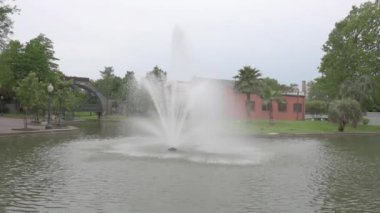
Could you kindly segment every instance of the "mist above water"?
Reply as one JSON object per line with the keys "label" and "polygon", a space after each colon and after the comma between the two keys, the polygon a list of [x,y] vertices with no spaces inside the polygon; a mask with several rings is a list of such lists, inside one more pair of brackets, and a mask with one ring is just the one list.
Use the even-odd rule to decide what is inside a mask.
{"label": "mist above water", "polygon": [[[128,140],[128,143],[122,144],[114,149],[132,156],[191,159],[191,161],[204,162],[232,162],[240,164],[246,164],[257,163],[258,151],[257,149],[238,138],[228,136],[226,124],[227,120],[226,106],[227,101],[225,95],[226,89],[222,82],[214,79],[207,79],[195,77],[187,81],[176,81],[168,82],[164,81],[160,78],[146,78],[140,83],[149,95],[154,109],[149,113],[149,118],[135,118],[132,123],[153,137],[139,137]],[[183,32],[177,25],[173,31],[173,40],[172,44],[173,56],[173,68],[172,72],[180,72],[193,77],[196,72],[195,67],[187,50]],[[169,148],[179,150],[175,153],[168,153]]]}
{"label": "mist above water", "polygon": [[[194,78],[187,81],[178,81],[166,82],[159,79],[145,79],[140,83],[149,95],[154,105],[154,112],[151,118],[138,122],[140,126],[157,137],[169,147],[179,147],[185,144],[194,144],[214,139],[223,134],[224,112],[223,88],[219,85],[218,81],[208,79]],[[193,76],[196,72],[194,63],[187,47],[184,33],[179,26],[175,26],[173,30],[172,39],[172,69],[168,76],[172,73],[181,73],[181,76]]]}
{"label": "mist above water", "polygon": [[155,112],[151,119],[144,122],[141,126],[161,139],[169,147],[179,147],[184,144],[193,144],[213,138],[218,137],[223,133],[224,116],[223,111],[223,103],[221,89],[218,84],[208,81],[177,82],[173,82],[162,85],[147,80],[142,83],[152,98],[155,108]]}
{"label": "mist above water", "polygon": [[171,48],[171,67],[170,78],[172,79],[189,81],[192,77],[197,75],[199,73],[199,69],[190,47],[184,30],[177,25],[173,29],[172,35]]}

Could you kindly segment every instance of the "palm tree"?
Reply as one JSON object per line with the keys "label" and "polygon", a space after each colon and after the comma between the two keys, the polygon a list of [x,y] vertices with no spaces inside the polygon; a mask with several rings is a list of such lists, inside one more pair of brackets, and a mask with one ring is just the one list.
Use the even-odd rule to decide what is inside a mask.
{"label": "palm tree", "polygon": [[270,87],[267,85],[263,85],[262,88],[261,93],[260,95],[262,99],[268,110],[269,123],[272,124],[274,124],[273,119],[273,101],[281,102],[283,99],[280,91],[278,90],[274,90]]}
{"label": "palm tree", "polygon": [[234,86],[235,90],[236,90],[244,94],[246,94],[246,107],[247,117],[249,120],[250,116],[250,113],[252,109],[252,104],[250,96],[253,94],[258,92],[258,87],[261,75],[260,70],[256,68],[251,68],[250,66],[246,66],[244,67],[238,71],[238,75],[234,76],[235,82]]}

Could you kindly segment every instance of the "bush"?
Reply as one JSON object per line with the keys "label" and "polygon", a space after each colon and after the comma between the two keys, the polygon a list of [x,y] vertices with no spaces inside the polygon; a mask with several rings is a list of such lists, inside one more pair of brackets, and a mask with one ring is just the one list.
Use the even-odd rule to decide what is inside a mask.
{"label": "bush", "polygon": [[350,99],[344,99],[340,100],[336,100],[334,101],[330,104],[328,112],[329,120],[333,122],[338,124],[338,131],[339,131],[343,132],[346,125],[348,124],[352,124],[352,126],[356,127],[360,120],[362,120],[362,114],[360,105],[356,100]]}
{"label": "bush", "polygon": [[314,100],[312,101],[307,101],[305,106],[306,108],[306,113],[311,114],[325,114],[327,111],[327,103],[323,101],[318,100]]}
{"label": "bush", "polygon": [[8,113],[9,113],[10,110],[9,109],[5,104],[4,106],[0,107],[0,113],[5,113],[3,114]]}
{"label": "bush", "polygon": [[367,125],[369,123],[370,119],[366,118],[363,118],[362,121],[363,125]]}

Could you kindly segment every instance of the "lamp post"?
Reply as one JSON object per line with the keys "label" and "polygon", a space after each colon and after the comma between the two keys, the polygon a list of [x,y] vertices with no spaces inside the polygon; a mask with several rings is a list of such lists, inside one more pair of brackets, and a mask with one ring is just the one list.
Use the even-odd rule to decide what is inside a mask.
{"label": "lamp post", "polygon": [[47,88],[48,94],[48,115],[47,124],[45,128],[46,129],[52,129],[51,120],[51,105],[52,93],[54,89],[53,85],[50,83]]}

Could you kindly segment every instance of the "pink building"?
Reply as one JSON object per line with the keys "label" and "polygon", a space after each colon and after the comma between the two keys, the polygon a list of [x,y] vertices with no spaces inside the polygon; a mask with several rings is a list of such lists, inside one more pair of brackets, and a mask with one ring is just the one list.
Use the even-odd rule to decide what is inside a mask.
{"label": "pink building", "polygon": [[[273,116],[274,120],[305,120],[305,97],[304,93],[300,92],[298,93],[288,93],[282,95],[283,100],[280,102],[274,101],[272,102]],[[236,91],[233,87],[235,81],[227,80],[214,80],[221,84],[226,98],[227,106],[227,111],[230,117],[237,119],[247,119],[246,104],[246,95]],[[252,106],[252,110],[250,114],[250,119],[269,119],[269,114],[268,107],[263,103],[263,99],[257,95],[251,95]],[[202,80],[196,78],[192,80]]]}

